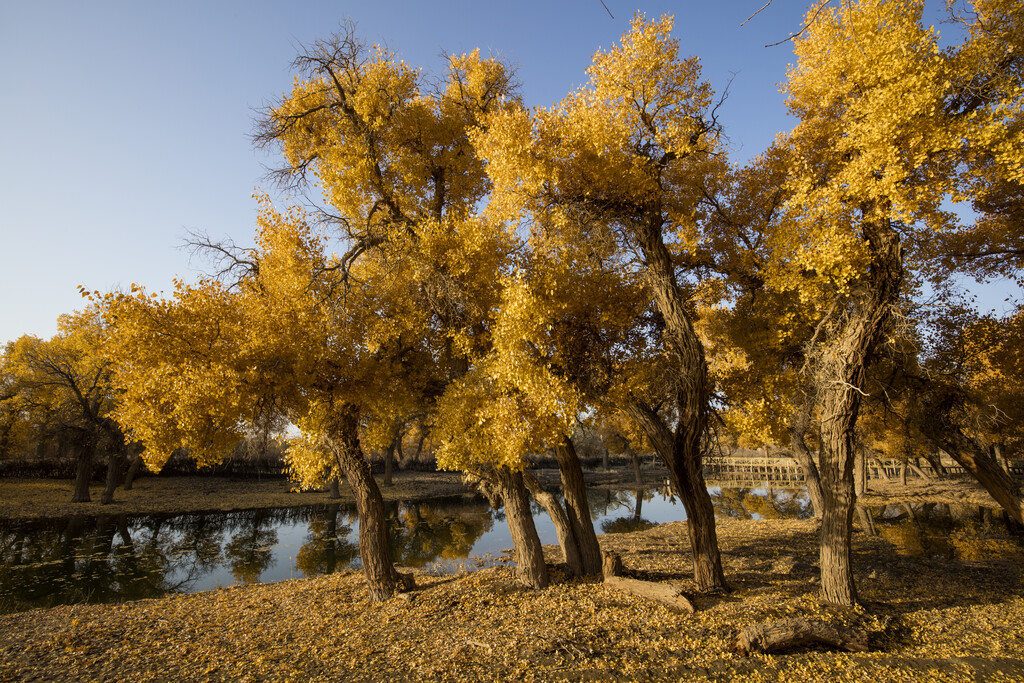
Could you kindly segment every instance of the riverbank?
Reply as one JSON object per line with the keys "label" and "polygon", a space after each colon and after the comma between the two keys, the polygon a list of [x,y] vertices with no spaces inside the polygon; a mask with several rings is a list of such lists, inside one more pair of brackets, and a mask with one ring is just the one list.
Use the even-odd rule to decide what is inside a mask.
{"label": "riverbank", "polygon": [[[284,479],[247,480],[208,476],[178,477],[152,477],[139,478],[129,492],[118,488],[112,504],[102,505],[99,501],[104,486],[97,484],[90,487],[91,503],[70,503],[72,483],[65,480],[39,479],[20,479],[0,480],[0,518],[18,520],[67,517],[73,515],[96,516],[100,515],[205,512],[288,507],[331,503],[355,503],[351,491],[344,483],[340,486],[340,498],[331,500],[324,491],[296,491],[293,483]],[[471,493],[458,472],[396,472],[391,487],[380,487],[385,500],[414,500]]]}
{"label": "riverbank", "polygon": [[[131,491],[117,489],[114,502],[103,506],[99,501],[104,486],[97,482],[90,487],[91,503],[71,503],[72,481],[50,479],[0,479],[0,519],[21,520],[68,517],[74,515],[94,516],[124,514],[182,513],[290,507],[331,503],[355,503],[351,490],[343,481],[340,487],[340,498],[331,500],[324,491],[296,491],[294,483],[281,479],[258,480],[208,476],[176,477],[151,476],[137,479]],[[462,483],[461,473],[437,471],[401,471],[394,473],[392,486],[385,487],[377,476],[383,498],[388,501],[411,501],[474,494],[474,490]],[[633,469],[615,469],[610,471],[588,471],[585,475],[588,485],[626,487],[634,486]],[[535,470],[544,485],[556,486],[559,478],[557,469]],[[645,469],[646,482],[652,486],[665,481],[665,469]]]}
{"label": "riverbank", "polygon": [[[355,571],[265,585],[260,584],[116,605],[74,605],[0,616],[0,681],[42,680],[227,681],[440,680],[861,680],[1024,680],[1024,591],[1019,560],[964,561],[930,557],[905,557],[884,539],[855,533],[854,568],[865,610],[835,613],[817,603],[817,530],[813,520],[720,520],[717,528],[727,575],[735,591],[723,597],[696,597],[697,614],[678,616],[655,604],[610,590],[600,583],[558,580],[545,591],[530,591],[515,584],[510,569],[499,567],[448,578],[417,575],[419,590],[383,604],[369,604],[362,575]],[[856,654],[811,650],[786,654],[743,657],[729,649],[735,633],[746,625],[795,616],[852,622],[870,631],[871,652]],[[641,532],[600,536],[603,548],[621,553],[627,569],[640,578],[692,588],[686,523],[670,523]],[[552,563],[558,550],[547,548]]]}

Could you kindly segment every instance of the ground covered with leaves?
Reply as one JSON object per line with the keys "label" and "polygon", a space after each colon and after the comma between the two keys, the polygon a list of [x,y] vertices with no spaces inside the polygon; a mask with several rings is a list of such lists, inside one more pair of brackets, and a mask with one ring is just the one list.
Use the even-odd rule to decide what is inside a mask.
{"label": "ground covered with leaves", "polygon": [[[559,579],[548,590],[531,591],[516,584],[511,568],[497,567],[455,577],[418,576],[419,589],[381,604],[369,603],[361,573],[353,572],[122,604],[66,606],[0,617],[0,680],[246,680],[250,681],[363,680],[870,680],[1024,680],[1024,589],[1020,559],[966,561],[901,555],[889,541],[856,533],[855,568],[864,609],[840,613],[817,602],[816,525],[812,520],[720,520],[718,528],[732,594],[696,598],[697,614],[679,615],[648,601],[619,593],[597,582]],[[745,625],[797,616],[855,625],[870,631],[871,652],[854,654],[811,649],[785,654],[743,656],[730,651],[736,632]],[[602,536],[602,547],[621,553],[634,577],[692,588],[685,523],[671,523],[634,533]]]}

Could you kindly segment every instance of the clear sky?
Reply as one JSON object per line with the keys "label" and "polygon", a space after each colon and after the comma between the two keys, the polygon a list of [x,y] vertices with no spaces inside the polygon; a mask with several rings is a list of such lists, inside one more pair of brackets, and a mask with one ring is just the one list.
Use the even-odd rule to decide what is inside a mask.
{"label": "clear sky", "polygon": [[614,19],[599,0],[504,1],[412,0],[268,2],[261,0],[82,2],[78,0],[0,0],[0,343],[27,333],[47,337],[54,333],[57,315],[84,307],[76,287],[103,291],[137,282],[154,291],[169,290],[174,276],[192,279],[205,267],[180,247],[190,230],[249,244],[254,227],[256,186],[272,190],[263,175],[277,159],[251,147],[254,110],[280,97],[292,84],[291,62],[300,46],[331,34],[348,17],[368,42],[383,42],[408,62],[436,72],[442,54],[480,49],[516,64],[528,106],[548,106],[584,82],[592,53],[618,42],[635,12],[675,15],[675,34],[684,53],[701,56],[705,75],[720,92],[732,78],[729,98],[720,113],[738,162],[764,151],[776,133],[792,126],[777,88],[793,58],[790,44],[765,47],[800,29],[805,3],[777,0],[741,27],[765,0],[646,2],[642,0],[604,0]]}

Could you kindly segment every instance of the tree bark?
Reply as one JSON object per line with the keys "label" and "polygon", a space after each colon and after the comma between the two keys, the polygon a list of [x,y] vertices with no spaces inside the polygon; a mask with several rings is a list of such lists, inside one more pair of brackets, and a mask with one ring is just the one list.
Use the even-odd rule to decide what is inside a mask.
{"label": "tree bark", "polygon": [[833,331],[813,356],[814,378],[821,406],[821,472],[824,504],[821,527],[820,558],[822,597],[827,603],[852,606],[857,600],[851,564],[851,540],[855,498],[854,486],[855,426],[863,394],[861,389],[868,361],[880,340],[898,296],[902,277],[902,257],[898,234],[887,220],[872,221],[865,218],[861,225],[870,249],[872,260],[866,277],[850,294],[845,314],[833,324]]}
{"label": "tree bark", "polygon": [[575,576],[580,576],[584,575],[583,565],[579,545],[565,510],[554,495],[543,489],[537,479],[530,472],[523,472],[524,483],[532,498],[545,509],[554,524],[559,544],[570,575]]}
{"label": "tree bark", "polygon": [[386,487],[391,487],[393,484],[393,476],[395,441],[394,439],[385,450],[384,456],[385,464],[385,468],[383,484]]}
{"label": "tree bark", "polygon": [[1011,475],[1008,461],[1002,452],[1002,446],[998,442],[991,445],[991,452],[993,457],[1007,475]]}
{"label": "tree bark", "polygon": [[577,541],[584,575],[599,575],[601,570],[601,551],[594,529],[581,465],[572,441],[567,437],[565,443],[555,448],[555,455],[559,468],[565,500],[565,509],[573,534]]}
{"label": "tree bark", "polygon": [[1003,470],[987,448],[976,439],[969,437],[955,424],[950,420],[945,410],[940,407],[926,422],[924,429],[926,435],[976,478],[1003,509],[1019,524],[1024,524],[1024,501],[1018,481]]}
{"label": "tree bark", "polygon": [[926,481],[932,478],[925,472],[924,472],[916,462],[917,458],[914,458],[914,461],[908,462],[909,469],[919,476],[922,479],[926,480]]}
{"label": "tree bark", "polygon": [[791,446],[796,460],[803,471],[813,512],[816,517],[820,517],[824,508],[824,501],[819,470],[806,443],[806,433],[810,427],[812,410],[814,405],[814,392],[807,391],[804,399],[794,411],[791,421],[789,430]]}
{"label": "tree bark", "polygon": [[643,256],[645,271],[655,304],[664,322],[663,340],[677,367],[673,377],[676,387],[675,402],[677,424],[673,434],[653,409],[642,410],[639,421],[650,439],[655,431],[661,446],[658,451],[668,467],[672,481],[686,509],[696,582],[699,590],[712,592],[727,591],[718,547],[713,506],[703,476],[701,456],[701,441],[707,430],[711,391],[704,347],[694,328],[686,307],[688,298],[678,284],[672,257],[664,242],[665,221],[659,200],[655,199],[643,208],[643,219],[632,224],[633,236]]}
{"label": "tree bark", "polygon": [[123,487],[126,491],[132,490],[134,482],[137,477],[143,462],[141,454],[133,449],[133,452],[129,459],[129,465],[125,477]]}
{"label": "tree bark", "polygon": [[729,590],[722,568],[714,517],[714,509],[704,480],[699,452],[699,443],[701,434],[686,428],[681,419],[675,435],[651,407],[639,402],[635,402],[628,407],[628,412],[643,430],[668,468],[672,487],[682,502],[687,514],[687,523],[693,559],[695,582],[701,592],[721,592]]}
{"label": "tree bark", "polygon": [[863,495],[867,488],[867,468],[866,457],[863,448],[854,445],[854,480],[855,494],[858,498]]}
{"label": "tree bark", "polygon": [[696,611],[692,600],[679,588],[668,584],[638,580],[624,577],[613,576],[604,578],[604,585],[625,593],[657,602],[676,614],[692,614]]}
{"label": "tree bark", "polygon": [[827,645],[853,652],[868,652],[868,634],[866,630],[798,618],[791,618],[769,623],[755,624],[743,629],[738,635],[733,647],[738,652],[745,655],[753,653],[770,653],[810,645]]}
{"label": "tree bark", "polygon": [[104,489],[101,495],[101,504],[105,505],[113,502],[115,490],[122,480],[124,467],[124,456],[120,452],[108,454],[108,463]]}
{"label": "tree bark", "polygon": [[541,543],[534,524],[529,502],[529,497],[521,474],[503,467],[496,470],[496,486],[504,504],[506,518],[512,536],[516,557],[516,573],[520,580],[527,585],[538,589],[546,587],[550,581],[544,559]]}
{"label": "tree bark", "polygon": [[94,452],[94,447],[90,444],[84,444],[77,447],[76,470],[76,475],[73,494],[71,502],[91,502],[89,487],[92,471],[92,463]]}
{"label": "tree bark", "polygon": [[345,406],[341,411],[333,428],[332,445],[339,467],[345,475],[355,497],[359,521],[359,550],[371,600],[380,602],[388,599],[403,588],[411,588],[409,578],[398,573],[393,564],[388,541],[386,513],[382,497],[362,450],[358,435],[359,412],[353,406]]}
{"label": "tree bark", "polygon": [[643,479],[641,469],[641,464],[640,459],[628,443],[623,451],[631,458],[633,466],[636,484],[639,486],[643,486]]}
{"label": "tree bark", "polygon": [[332,500],[336,500],[341,498],[340,487],[340,482],[338,476],[333,476],[328,483],[328,497]]}

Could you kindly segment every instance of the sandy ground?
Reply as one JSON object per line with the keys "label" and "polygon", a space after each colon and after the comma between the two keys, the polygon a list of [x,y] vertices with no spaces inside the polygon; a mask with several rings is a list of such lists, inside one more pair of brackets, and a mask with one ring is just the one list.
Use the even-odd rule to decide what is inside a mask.
{"label": "sandy ground", "polygon": [[[353,572],[115,605],[66,606],[0,616],[0,681],[230,681],[445,680],[460,681],[553,680],[886,681],[1024,681],[1024,591],[1020,558],[971,560],[904,556],[886,539],[855,533],[853,564],[863,607],[853,610],[826,608],[817,601],[817,535],[814,520],[723,520],[717,525],[726,574],[734,590],[725,596],[696,596],[697,614],[678,615],[655,603],[620,593],[595,580],[556,580],[547,590],[529,590],[517,584],[510,569],[500,567],[455,577],[417,576],[418,590],[378,605],[368,602],[362,574]],[[743,656],[730,650],[737,631],[747,625],[796,616],[859,627],[869,631],[871,652],[854,654],[811,648],[784,654]],[[604,548],[622,553],[627,570],[637,578],[693,589],[686,523],[671,523],[640,532],[600,536]],[[557,549],[548,548],[550,563],[558,562]]]}

